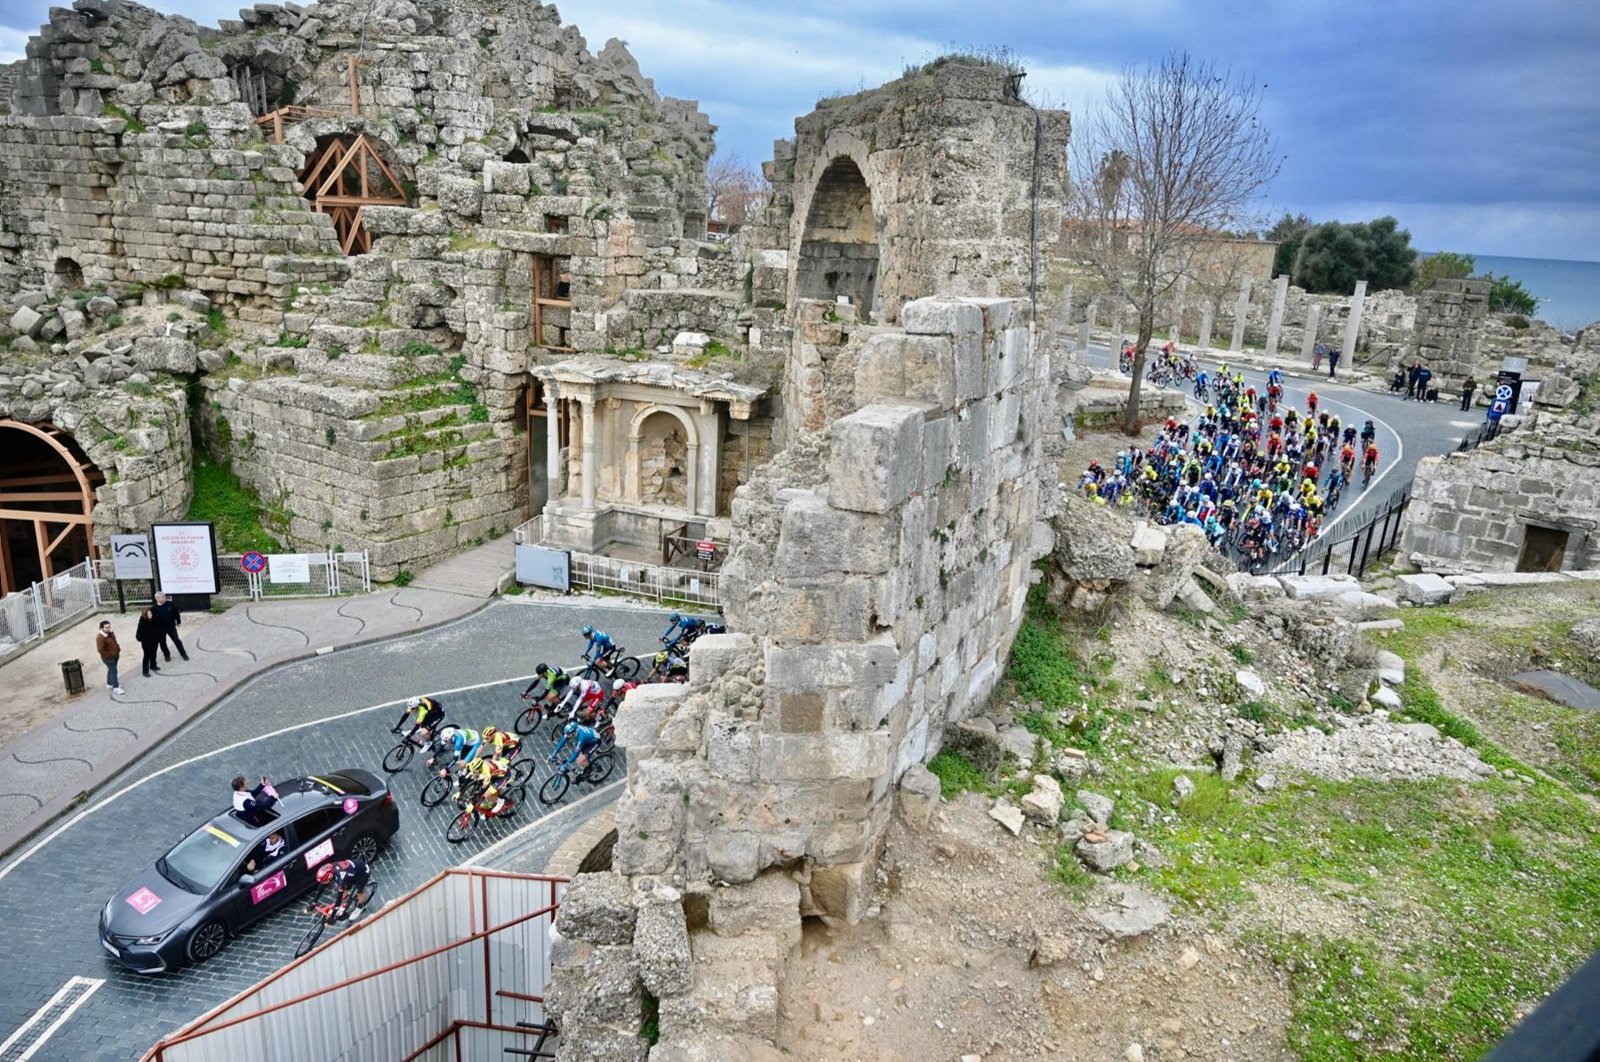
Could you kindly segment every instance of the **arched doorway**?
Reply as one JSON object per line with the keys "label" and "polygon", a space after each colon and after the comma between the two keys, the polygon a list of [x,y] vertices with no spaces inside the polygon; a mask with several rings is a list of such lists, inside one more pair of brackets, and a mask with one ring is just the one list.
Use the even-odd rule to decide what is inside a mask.
{"label": "arched doorway", "polygon": [[409,198],[404,184],[381,155],[377,144],[364,134],[350,135],[327,135],[319,139],[302,176],[302,193],[315,209],[332,216],[341,249],[348,255],[370,252],[371,236],[361,225],[362,210],[369,205],[409,206]]}
{"label": "arched doorway", "polygon": [[833,159],[821,176],[812,197],[801,239],[796,285],[797,297],[833,300],[842,295],[849,297],[863,321],[871,316],[879,265],[879,251],[870,191],[858,165],[847,156]]}
{"label": "arched doorway", "polygon": [[92,514],[95,502],[94,491],[105,479],[70,435],[49,423],[31,424],[0,418],[0,594],[16,592],[94,555]]}
{"label": "arched doorway", "polygon": [[683,425],[677,417],[664,410],[658,410],[645,418],[638,426],[638,469],[641,503],[688,511],[689,461],[689,441]]}

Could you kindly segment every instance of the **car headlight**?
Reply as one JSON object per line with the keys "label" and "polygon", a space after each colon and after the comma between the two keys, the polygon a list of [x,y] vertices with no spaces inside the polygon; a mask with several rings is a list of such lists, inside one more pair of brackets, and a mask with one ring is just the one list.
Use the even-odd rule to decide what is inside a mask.
{"label": "car headlight", "polygon": [[112,910],[112,906],[115,900],[115,896],[107,901],[102,913],[102,925],[109,925]]}
{"label": "car headlight", "polygon": [[139,937],[134,940],[134,945],[155,945],[161,943],[170,932],[169,931],[158,934],[149,936]]}

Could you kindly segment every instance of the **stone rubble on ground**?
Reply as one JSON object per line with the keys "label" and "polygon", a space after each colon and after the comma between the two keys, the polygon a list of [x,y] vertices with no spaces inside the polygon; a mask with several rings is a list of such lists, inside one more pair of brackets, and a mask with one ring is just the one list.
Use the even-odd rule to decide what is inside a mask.
{"label": "stone rubble on ground", "polygon": [[1386,713],[1374,713],[1330,734],[1311,728],[1289,731],[1266,739],[1255,761],[1257,770],[1292,771],[1340,781],[1358,778],[1381,780],[1413,780],[1431,778],[1480,779],[1494,775],[1494,769],[1454,738],[1444,738],[1429,724],[1400,724],[1389,721]]}

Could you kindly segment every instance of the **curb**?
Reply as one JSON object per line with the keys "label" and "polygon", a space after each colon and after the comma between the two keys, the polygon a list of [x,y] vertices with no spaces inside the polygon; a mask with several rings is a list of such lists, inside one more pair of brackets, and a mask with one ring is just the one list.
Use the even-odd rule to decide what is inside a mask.
{"label": "curb", "polygon": [[17,849],[54,824],[63,813],[87,801],[90,795],[143,756],[242,686],[268,672],[287,665],[360,647],[429,631],[472,617],[499,599],[491,596],[462,614],[400,632],[360,637],[333,646],[331,654],[310,646],[286,652],[255,662],[257,666],[229,681],[220,681],[207,696],[199,699],[192,708],[181,708],[159,726],[96,766],[75,792],[63,792],[43,805],[20,825],[0,835],[0,859],[10,856]]}

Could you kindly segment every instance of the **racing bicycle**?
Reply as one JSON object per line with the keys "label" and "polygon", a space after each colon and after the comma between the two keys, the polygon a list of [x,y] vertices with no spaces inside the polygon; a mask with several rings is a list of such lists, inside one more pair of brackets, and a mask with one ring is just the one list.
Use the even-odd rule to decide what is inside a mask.
{"label": "racing bicycle", "polygon": [[352,924],[359,919],[371,901],[376,885],[376,881],[369,881],[362,891],[355,896],[355,904],[336,914],[339,896],[326,903],[311,902],[306,909],[315,916],[315,920],[301,938],[294,953],[296,958],[302,957],[314,948],[321,937],[331,924]]}
{"label": "racing bicycle", "polygon": [[500,793],[501,804],[497,810],[482,807],[479,798],[480,794],[475,791],[470,794],[463,794],[463,798],[457,802],[459,813],[453,818],[446,831],[446,840],[450,843],[460,843],[466,840],[479,822],[487,819],[508,817],[514,814],[526,798],[525,786],[518,784],[508,787]]}

